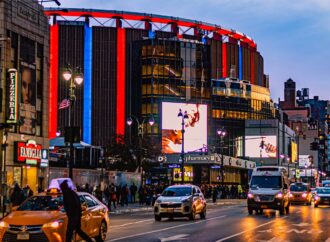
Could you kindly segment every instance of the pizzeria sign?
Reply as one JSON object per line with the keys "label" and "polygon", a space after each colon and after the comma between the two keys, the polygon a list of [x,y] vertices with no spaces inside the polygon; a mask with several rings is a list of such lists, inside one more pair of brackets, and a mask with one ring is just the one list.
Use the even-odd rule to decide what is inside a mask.
{"label": "pizzeria sign", "polygon": [[41,153],[42,151],[42,145],[38,144],[33,140],[29,140],[28,142],[15,142],[15,160],[18,162],[24,162],[27,164],[35,164],[40,163],[40,161],[42,157]]}

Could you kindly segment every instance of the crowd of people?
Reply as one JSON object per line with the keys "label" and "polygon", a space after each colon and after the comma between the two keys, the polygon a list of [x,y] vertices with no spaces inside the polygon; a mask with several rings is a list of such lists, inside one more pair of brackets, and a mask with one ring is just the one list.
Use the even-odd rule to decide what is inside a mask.
{"label": "crowd of people", "polygon": [[[108,186],[107,186],[102,190],[100,185],[92,188],[87,184],[77,187],[78,191],[83,191],[88,192],[94,195],[101,201],[106,204],[110,210],[115,209],[119,206],[128,206],[129,203],[137,203],[137,202],[141,205],[153,205],[158,195],[162,193],[166,186],[163,184],[157,185],[143,185],[138,188],[134,183],[129,186],[127,184],[121,185],[116,185],[112,183]],[[248,191],[248,186],[236,185],[211,185],[201,184],[200,187],[206,199],[212,199],[214,202],[218,199],[246,199]]]}
{"label": "crowd of people", "polygon": [[[77,191],[87,192],[94,195],[99,200],[106,204],[110,210],[115,209],[119,206],[128,206],[129,203],[137,203],[148,206],[153,205],[159,194],[161,194],[166,186],[165,184],[155,185],[143,185],[139,187],[134,183],[130,185],[124,184],[120,185],[116,185],[113,183],[103,187],[101,185],[91,186],[87,183],[86,184],[77,186]],[[214,185],[202,184],[200,187],[206,199],[212,199],[214,203],[218,199],[243,199],[247,197],[248,187],[240,185]],[[16,183],[10,191],[10,200],[12,206],[18,206],[27,198],[33,195],[33,192],[27,184],[23,189]]]}

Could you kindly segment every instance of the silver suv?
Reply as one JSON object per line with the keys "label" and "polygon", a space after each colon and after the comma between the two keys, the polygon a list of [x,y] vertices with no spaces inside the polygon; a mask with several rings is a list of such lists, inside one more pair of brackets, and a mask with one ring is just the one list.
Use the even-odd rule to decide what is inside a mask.
{"label": "silver suv", "polygon": [[162,217],[167,217],[171,218],[178,217],[189,217],[190,220],[194,220],[197,213],[200,215],[201,219],[205,219],[206,215],[206,201],[199,187],[194,185],[174,185],[166,188],[161,195],[157,199],[154,206],[154,213],[156,221],[161,221]]}

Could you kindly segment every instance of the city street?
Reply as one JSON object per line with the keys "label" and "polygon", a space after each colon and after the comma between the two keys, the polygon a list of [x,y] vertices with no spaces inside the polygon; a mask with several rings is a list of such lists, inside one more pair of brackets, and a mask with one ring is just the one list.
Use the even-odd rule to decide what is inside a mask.
{"label": "city street", "polygon": [[317,208],[306,206],[291,206],[289,215],[281,216],[271,210],[267,210],[261,215],[248,215],[244,202],[243,204],[228,206],[216,206],[210,205],[208,211],[206,220],[202,220],[197,216],[194,222],[184,218],[177,218],[173,220],[164,219],[160,222],[155,222],[152,212],[116,215],[110,216],[110,235],[107,241],[192,241],[283,241],[330,241],[330,234],[328,227],[330,220],[330,207],[321,207]]}

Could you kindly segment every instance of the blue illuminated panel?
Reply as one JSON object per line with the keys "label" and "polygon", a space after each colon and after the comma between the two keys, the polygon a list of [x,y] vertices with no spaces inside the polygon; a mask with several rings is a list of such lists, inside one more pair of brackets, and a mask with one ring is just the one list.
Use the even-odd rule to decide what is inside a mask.
{"label": "blue illuminated panel", "polygon": [[242,57],[242,48],[243,47],[239,46],[239,77],[238,77],[241,81],[243,78],[243,72]]}
{"label": "blue illuminated panel", "polygon": [[89,144],[91,144],[92,121],[92,28],[87,24],[85,24],[84,29],[84,91],[83,114],[83,141]]}

